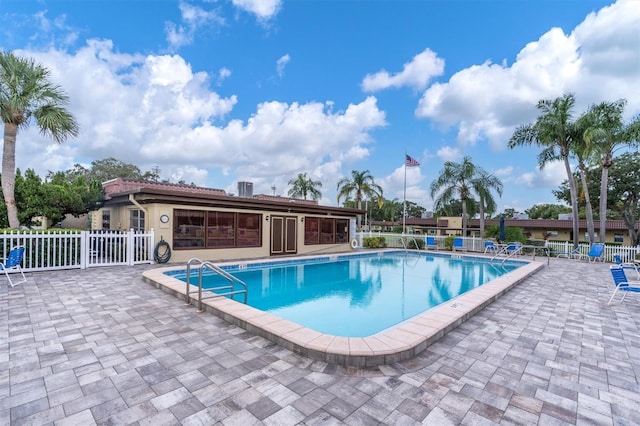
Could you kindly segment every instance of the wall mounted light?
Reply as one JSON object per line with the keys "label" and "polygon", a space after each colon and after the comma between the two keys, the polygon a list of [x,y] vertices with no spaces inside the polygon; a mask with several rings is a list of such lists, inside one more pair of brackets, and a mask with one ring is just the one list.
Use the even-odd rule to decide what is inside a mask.
{"label": "wall mounted light", "polygon": [[265,219],[268,223],[270,217],[268,216],[270,215],[266,215],[265,218]]}
{"label": "wall mounted light", "polygon": [[304,217],[301,217],[300,219],[301,223],[304,223]]}

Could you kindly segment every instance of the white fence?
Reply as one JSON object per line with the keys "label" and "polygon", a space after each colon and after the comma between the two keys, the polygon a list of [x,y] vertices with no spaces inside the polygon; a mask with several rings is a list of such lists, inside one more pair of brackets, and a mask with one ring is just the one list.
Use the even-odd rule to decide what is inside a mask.
{"label": "white fence", "polygon": [[[406,244],[411,244],[411,239],[425,241],[426,235],[416,234],[405,234],[364,232],[354,234],[360,248],[363,246],[363,239],[366,237],[376,237],[380,236],[385,237],[387,247],[404,248]],[[606,261],[613,262],[613,254],[620,254],[621,258],[624,262],[632,262],[640,251],[640,247],[605,245],[605,250],[604,257]],[[464,245],[464,250],[479,252],[484,252],[484,242],[488,239],[481,239],[477,237],[456,237],[463,239]],[[545,247],[549,247],[552,256],[559,253],[570,253],[573,249],[573,242],[561,242],[545,241]],[[445,236],[433,236],[439,248],[444,249],[444,244]],[[581,252],[586,255],[589,251],[589,244],[580,244]]]}
{"label": "white fence", "polygon": [[[605,245],[604,256],[605,261],[613,262],[613,258],[614,254],[619,254],[623,262],[632,262],[635,260],[637,253],[640,253],[640,247]],[[556,253],[570,253],[573,249],[573,242],[563,242],[547,241],[546,246]],[[589,244],[579,244],[580,251],[585,257],[588,253],[590,248]]]}
{"label": "white fence", "polygon": [[2,259],[6,259],[9,252],[14,246],[25,246],[25,253],[22,266],[25,271],[36,271],[66,269],[82,269],[99,266],[131,265],[154,262],[154,230],[147,233],[132,231],[113,231],[30,232],[0,233],[0,243]]}

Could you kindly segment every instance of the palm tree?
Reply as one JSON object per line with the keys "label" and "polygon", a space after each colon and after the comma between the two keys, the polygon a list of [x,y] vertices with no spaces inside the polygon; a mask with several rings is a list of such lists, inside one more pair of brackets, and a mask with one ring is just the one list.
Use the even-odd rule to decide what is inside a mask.
{"label": "palm tree", "polygon": [[61,143],[71,136],[76,136],[78,132],[78,127],[74,118],[64,107],[68,102],[68,96],[58,87],[49,82],[50,71],[32,60],[20,58],[9,52],[0,52],[0,115],[4,124],[4,140],[2,166],[1,184],[8,215],[9,227],[18,229],[19,223],[15,200],[15,149],[18,130],[27,128],[34,119],[43,135],[53,138],[56,142]]}
{"label": "palm tree", "polygon": [[500,179],[480,168],[478,168],[476,178],[471,181],[474,192],[478,195],[479,201],[480,231],[480,238],[484,238],[485,216],[487,212],[495,212],[497,205],[495,200],[492,194],[492,190],[495,190],[499,196],[502,196],[503,190],[503,185]]}
{"label": "palm tree", "polygon": [[531,123],[518,127],[509,140],[509,147],[513,148],[517,146],[534,144],[544,148],[538,156],[538,165],[540,169],[553,160],[563,160],[569,185],[573,217],[573,246],[577,249],[579,238],[577,193],[576,195],[576,183],[569,162],[570,149],[575,135],[575,127],[572,121],[572,110],[575,103],[574,94],[566,94],[553,100],[542,100],[538,102],[537,107],[541,114],[535,123]]}
{"label": "palm tree", "polygon": [[457,198],[461,201],[462,211],[463,237],[467,235],[467,228],[468,212],[470,207],[469,204],[474,204],[475,200],[473,199],[474,181],[484,170],[473,164],[470,157],[464,156],[462,163],[457,163],[449,161],[444,163],[444,167],[440,172],[439,176],[431,183],[430,194],[434,201],[434,210],[440,209]]}
{"label": "palm tree", "polygon": [[588,177],[588,168],[587,163],[593,155],[593,150],[591,145],[589,145],[584,137],[586,129],[593,125],[593,116],[587,113],[582,115],[575,124],[576,128],[574,139],[571,145],[571,151],[577,158],[581,184],[581,197],[584,197],[585,203],[585,213],[587,225],[587,232],[590,244],[595,243],[595,230],[592,205],[590,195]]}
{"label": "palm tree", "polygon": [[304,200],[306,200],[309,194],[313,200],[317,200],[321,197],[321,193],[318,188],[322,187],[322,182],[313,180],[309,177],[307,177],[307,173],[299,173],[296,178],[289,180],[288,184],[292,187],[288,191],[288,196],[295,198],[303,197]]}
{"label": "palm tree", "polygon": [[622,120],[624,109],[626,105],[626,100],[620,100],[613,102],[604,102],[591,106],[587,113],[589,126],[584,133],[584,139],[590,151],[598,155],[601,168],[601,179],[599,213],[599,241],[604,243],[606,232],[606,220],[608,185],[608,177],[609,169],[614,165],[614,155],[615,151],[634,142],[637,144],[640,139],[640,115],[636,117],[626,124]]}
{"label": "palm tree", "polygon": [[[375,181],[369,170],[362,171],[352,170],[351,174],[351,178],[345,177],[341,178],[337,183],[337,201],[339,204],[341,199],[347,200],[353,198],[355,201],[358,209],[362,211],[362,201],[365,197],[371,199],[383,197],[383,190]],[[360,216],[357,217],[360,221]]]}

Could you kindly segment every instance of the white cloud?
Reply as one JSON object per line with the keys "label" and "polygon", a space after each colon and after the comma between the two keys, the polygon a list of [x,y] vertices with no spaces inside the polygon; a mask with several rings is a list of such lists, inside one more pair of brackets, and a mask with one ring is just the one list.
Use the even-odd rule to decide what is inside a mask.
{"label": "white cloud", "polygon": [[498,177],[506,177],[510,176],[513,172],[514,169],[513,166],[506,166],[508,167],[501,168],[494,171],[493,174]]}
{"label": "white cloud", "polygon": [[221,85],[224,80],[231,76],[232,72],[228,68],[224,67],[219,70],[218,74],[217,83],[218,86]]}
{"label": "white cloud", "polygon": [[187,184],[195,183],[197,185],[202,185],[207,180],[208,170],[201,168],[187,165],[185,166],[179,166],[171,170],[171,182],[178,182],[182,181]]}
{"label": "white cloud", "polygon": [[71,168],[75,162],[87,163],[112,156],[146,170],[156,165],[162,169],[162,176],[202,185],[221,186],[211,180],[211,174],[237,176],[239,180],[255,180],[254,191],[268,193],[275,181],[286,195],[286,180],[297,173],[313,171],[325,184],[324,190],[330,199],[342,165],[365,159],[370,155],[371,131],[386,125],[385,113],[378,108],[376,97],[369,97],[340,110],[330,100],[324,103],[310,102],[305,104],[270,101],[258,104],[255,111],[245,119],[225,120],[237,103],[236,95],[222,97],[211,90],[208,73],[194,71],[180,55],[126,55],[114,52],[111,41],[90,40],[85,47],[72,54],[61,51],[15,51],[18,55],[32,58],[52,71],[52,80],[66,91],[71,101],[69,109],[79,121],[80,135],[58,146],[40,135],[34,126],[19,133],[16,160],[20,169],[34,168],[39,175],[51,170],[63,170]]}
{"label": "white cloud", "polygon": [[570,92],[576,94],[576,115],[587,109],[589,104],[605,100],[628,99],[627,114],[632,115],[640,112],[640,74],[637,69],[640,62],[640,50],[638,46],[638,29],[640,25],[640,9],[637,2],[623,0],[590,15],[567,36],[559,27],[551,29],[537,40],[526,45],[519,53],[511,67],[505,62],[496,64],[489,61],[462,70],[454,74],[447,82],[434,84],[425,91],[416,109],[416,116],[430,119],[446,127],[457,126],[459,144],[473,144],[486,139],[494,150],[503,149],[517,125],[535,120],[537,113],[535,106],[540,99],[554,98]]}
{"label": "white cloud", "polygon": [[554,161],[547,164],[544,168],[530,172],[524,173],[520,177],[515,179],[515,183],[523,184],[530,188],[548,188],[557,189],[562,181],[566,180],[567,176],[563,161]]}
{"label": "white cloud", "polygon": [[[423,183],[425,178],[422,174],[421,167],[408,167],[406,170],[406,200],[425,206],[430,199],[428,193],[423,187]],[[376,178],[376,182],[384,188],[384,198],[394,200],[392,199],[404,200],[405,184],[405,167],[402,165],[394,169],[391,174],[380,179]]]}
{"label": "white cloud", "polygon": [[436,53],[427,48],[422,52],[414,57],[410,62],[404,64],[402,72],[391,74],[389,72],[382,70],[373,75],[369,74],[365,77],[361,85],[364,92],[373,92],[393,87],[401,87],[408,86],[419,90],[424,89],[429,81],[434,77],[442,75],[444,68],[444,60],[437,57]]}
{"label": "white cloud", "polygon": [[202,8],[181,1],[178,5],[181,13],[182,23],[178,24],[171,22],[165,22],[165,29],[166,37],[170,51],[174,51],[181,47],[192,43],[195,35],[201,28],[205,27],[209,28],[213,26],[217,27],[224,25],[225,21],[216,11],[208,11]]}
{"label": "white cloud", "polygon": [[282,2],[281,0],[232,0],[232,3],[237,7],[248,12],[255,14],[259,20],[268,20],[277,14],[281,8]]}
{"label": "white cloud", "polygon": [[462,158],[462,153],[459,148],[453,147],[445,146],[437,150],[436,154],[443,162],[448,161],[456,161]]}
{"label": "white cloud", "polygon": [[277,73],[280,78],[284,75],[284,69],[286,65],[290,62],[290,56],[289,54],[285,54],[277,60],[276,65]]}

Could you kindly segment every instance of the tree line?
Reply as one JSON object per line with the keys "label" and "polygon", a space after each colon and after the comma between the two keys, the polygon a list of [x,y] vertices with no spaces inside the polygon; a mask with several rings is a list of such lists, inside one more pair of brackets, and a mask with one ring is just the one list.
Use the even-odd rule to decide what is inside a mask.
{"label": "tree line", "polygon": [[[600,170],[599,210],[599,242],[605,241],[608,198],[610,188],[608,176],[611,168],[615,163],[615,153],[625,148],[637,148],[640,138],[640,115],[625,123],[623,119],[626,101],[604,102],[592,105],[576,119],[574,119],[575,95],[567,94],[555,99],[538,101],[537,108],[540,113],[535,122],[519,126],[513,134],[509,141],[510,148],[526,145],[536,145],[543,149],[538,156],[538,164],[541,169],[553,161],[562,161],[566,172],[569,197],[573,218],[573,240],[574,248],[578,246],[579,238],[578,222],[579,216],[578,199],[583,196],[588,235],[590,243],[595,242],[595,230],[588,171],[594,169]],[[579,195],[576,175],[570,166],[570,159],[577,162],[579,179],[581,191]],[[629,229],[633,244],[640,244],[633,230],[638,216],[634,216],[634,227]]]}
{"label": "tree line", "polygon": [[[77,163],[72,169],[55,172],[49,171],[43,180],[33,169],[27,169],[23,174],[20,169],[16,170],[15,177],[14,195],[19,223],[23,226],[31,227],[41,225],[38,217],[46,218],[54,224],[58,223],[68,215],[72,215],[78,217],[101,207],[104,197],[102,182],[119,177],[128,179],[155,180],[159,179],[157,173],[149,171],[143,173],[138,166],[109,157],[109,158],[92,162],[89,169]],[[0,228],[11,227],[8,220],[7,207],[6,203],[0,201]]]}

